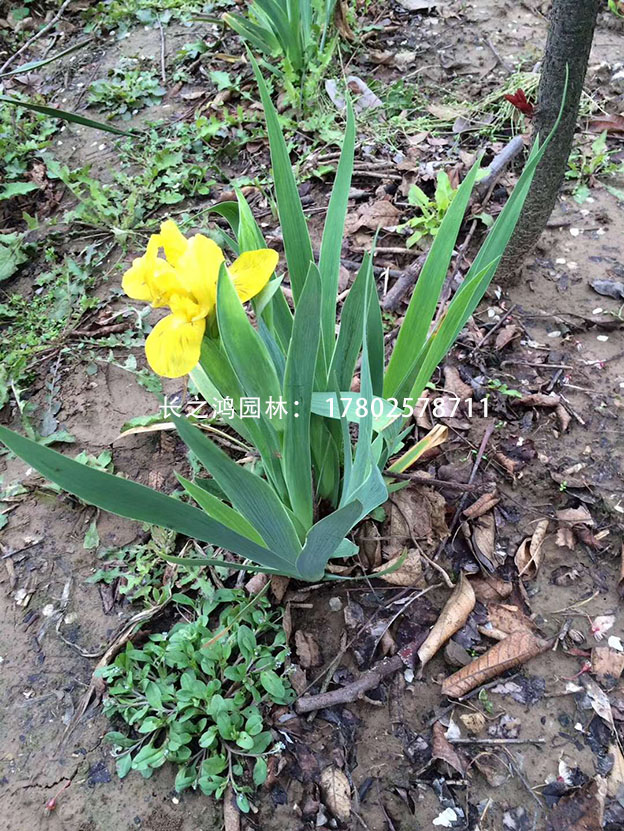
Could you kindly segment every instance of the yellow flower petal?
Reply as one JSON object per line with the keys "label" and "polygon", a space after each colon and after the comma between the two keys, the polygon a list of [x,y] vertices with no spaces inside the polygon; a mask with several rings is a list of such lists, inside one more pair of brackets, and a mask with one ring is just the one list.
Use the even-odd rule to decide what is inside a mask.
{"label": "yellow flower petal", "polygon": [[206,315],[202,307],[201,307],[186,295],[180,294],[173,294],[169,299],[169,304],[173,315],[184,319],[188,322],[192,322],[204,318]]}
{"label": "yellow flower petal", "polygon": [[173,314],[165,317],[156,324],[146,340],[145,347],[147,360],[151,367],[158,375],[169,378],[177,378],[188,374],[196,365],[200,359],[201,344],[205,328],[204,318],[190,322],[185,318]]}
{"label": "yellow flower petal", "polygon": [[189,240],[186,249],[179,259],[176,268],[180,281],[184,288],[204,310],[207,315],[215,305],[216,297],[216,287],[220,266],[224,261],[223,253],[217,244],[212,240],[198,233]]}
{"label": "yellow flower petal", "polygon": [[188,244],[187,240],[179,230],[176,224],[173,220],[167,220],[161,224],[160,235],[160,243],[164,249],[166,258],[172,266],[176,266],[180,258],[186,249]]}
{"label": "yellow flower petal", "polygon": [[262,290],[269,280],[277,265],[279,257],[276,251],[269,249],[259,249],[241,254],[228,270],[231,276],[239,298],[244,302],[255,296]]}
{"label": "yellow flower petal", "polygon": [[147,281],[149,270],[145,265],[145,258],[141,257],[133,260],[132,266],[124,274],[122,280],[122,289],[127,296],[133,299],[144,301],[150,301],[152,297],[152,291],[150,286]]}

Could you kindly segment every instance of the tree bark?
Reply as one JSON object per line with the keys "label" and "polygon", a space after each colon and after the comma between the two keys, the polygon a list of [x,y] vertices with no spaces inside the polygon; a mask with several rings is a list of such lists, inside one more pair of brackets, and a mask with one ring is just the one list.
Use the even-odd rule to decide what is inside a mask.
{"label": "tree bark", "polygon": [[554,207],[564,178],[576,128],[583,85],[589,58],[600,0],[553,0],[549,28],[538,93],[538,103],[535,116],[535,132],[544,140],[556,122],[564,90],[566,66],[569,72],[566,102],[559,127],[537,168],[518,223],[500,265],[499,278],[508,285],[517,282],[523,261],[532,251],[545,227]]}

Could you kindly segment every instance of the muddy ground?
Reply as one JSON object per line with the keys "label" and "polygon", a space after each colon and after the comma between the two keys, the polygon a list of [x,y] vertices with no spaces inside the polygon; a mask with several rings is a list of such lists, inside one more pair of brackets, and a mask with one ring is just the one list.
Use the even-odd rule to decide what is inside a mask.
{"label": "muddy ground", "polygon": [[[476,391],[488,379],[497,379],[512,391],[561,395],[569,426],[551,408],[525,406],[498,392],[490,415],[451,423],[451,438],[422,469],[466,482],[487,425],[496,425],[474,483],[496,482],[500,499],[495,511],[496,541],[490,554],[499,574],[515,584],[509,599],[534,618],[544,636],[554,639],[565,627],[568,638],[501,678],[482,695],[454,705],[441,695],[440,683],[453,669],[439,653],[421,677],[398,673],[369,699],[285,722],[286,763],[276,783],[256,798],[258,812],[243,820],[243,827],[267,830],[336,827],[318,801],[319,770],[331,763],[344,768],[353,786],[352,829],[428,829],[449,805],[455,812],[457,829],[546,829],[559,785],[580,784],[609,772],[610,731],[583,694],[568,686],[598,642],[590,630],[597,615],[616,616],[608,636],[624,637],[624,623],[618,591],[624,506],[624,345],[620,302],[594,293],[589,281],[621,278],[624,271],[624,204],[598,185],[581,206],[566,194],[518,286],[502,293],[493,288],[448,361]],[[223,828],[222,808],[198,793],[174,793],[174,772],[165,766],[148,781],[133,773],[120,783],[103,736],[109,725],[96,706],[65,736],[90,680],[96,658],[133,608],[118,603],[106,614],[98,586],[85,582],[97,565],[94,552],[83,548],[84,533],[95,514],[72,499],[42,491],[38,477],[16,460],[0,461],[5,484],[18,478],[29,487],[28,497],[18,502],[0,536],[3,547],[0,634],[0,802],[0,829],[206,831]],[[389,51],[406,45],[417,53],[413,70],[429,92],[453,76],[474,96],[490,91],[504,74],[487,41],[504,61],[541,54],[546,32],[546,18],[529,4],[478,1],[441,7],[440,14],[404,16],[407,25],[383,41]],[[123,370],[108,365],[89,376],[82,364],[68,364],[59,370],[60,424],[77,437],[77,447],[95,454],[112,447],[116,469],[136,480],[173,488],[172,463],[184,463],[176,446],[156,435],[117,439],[121,425],[134,415],[155,411],[154,397]],[[347,606],[368,617],[400,609],[391,604],[399,589],[376,585],[322,588],[295,598],[292,625],[317,637],[326,669],[341,648]],[[473,743],[459,745],[467,760],[463,773],[430,760],[432,724],[451,715],[466,740],[470,735],[461,717],[479,712],[486,718]],[[159,49],[159,33],[138,27],[135,38],[106,41],[80,72],[87,79],[125,54]],[[523,585],[514,571],[513,555],[543,517],[551,519],[537,576]],[[622,33],[605,15],[596,33],[592,66],[621,57]],[[443,585],[409,607],[403,616],[416,629],[430,625],[450,594]],[[140,530],[134,524],[100,514],[98,528],[102,547],[122,546],[135,540]],[[573,532],[571,547],[558,545],[556,511],[585,506],[592,519]],[[451,572],[473,560],[458,533],[438,561]],[[91,134],[72,125],[63,139],[82,160],[95,157]],[[624,737],[624,690],[615,686],[609,693],[618,736]],[[608,798],[607,828],[624,828],[624,806],[616,801],[617,789]],[[458,492],[438,487],[444,521],[450,524],[458,504]],[[337,682],[361,667],[346,648]],[[416,529],[422,548],[432,555],[441,539]],[[494,347],[498,333],[511,324],[518,328],[509,345]],[[55,811],[45,811],[47,801],[69,780]],[[423,487],[408,490],[415,506],[423,505]],[[422,586],[439,580],[437,571],[426,567]],[[183,42],[189,31],[172,26],[170,38]],[[79,74],[74,73],[64,94],[75,97]],[[177,112],[184,107],[174,95],[163,103]],[[15,414],[5,407],[1,420],[18,426]],[[367,66],[369,75],[387,76],[388,68]],[[587,89],[599,86],[600,73],[591,71]],[[410,255],[398,258],[399,269],[410,263]],[[309,682],[323,670],[310,669]]]}

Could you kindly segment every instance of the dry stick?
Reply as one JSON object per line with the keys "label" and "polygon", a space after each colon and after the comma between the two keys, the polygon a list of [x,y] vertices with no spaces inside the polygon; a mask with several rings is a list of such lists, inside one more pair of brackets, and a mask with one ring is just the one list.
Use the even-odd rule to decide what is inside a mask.
{"label": "dry stick", "polygon": [[52,28],[58,23],[63,13],[71,1],[72,0],[64,0],[56,15],[41,29],[30,38],[11,56],[10,56],[0,68],[0,74],[4,72],[13,62],[16,58],[29,48],[32,44]]}
{"label": "dry stick", "polygon": [[421,255],[403,272],[394,285],[386,294],[381,304],[384,311],[395,311],[406,293],[411,289],[416,282],[426,259],[426,255]]}
{"label": "dry stick", "polygon": [[295,703],[295,710],[299,715],[339,704],[352,702],[361,697],[363,693],[378,686],[384,678],[396,672],[406,665],[400,653],[384,660],[363,674],[354,682],[336,690],[302,698]]}
{"label": "dry stick", "polygon": [[482,347],[485,343],[502,325],[512,313],[516,308],[517,304],[513,304],[504,314],[501,318],[484,336],[476,345],[473,349],[470,354],[471,355],[478,349]]}
{"label": "dry stick", "polygon": [[415,484],[430,485],[434,487],[447,488],[467,493],[477,493],[481,491],[486,492],[491,489],[489,485],[476,485],[456,482],[427,477],[416,473],[412,474],[391,473],[392,478],[406,481],[407,480],[411,481]]}
{"label": "dry stick", "polygon": [[449,740],[451,744],[469,744],[492,745],[525,744],[542,744],[546,742],[546,739],[542,738],[486,738],[482,739],[476,738],[451,738]]}
{"label": "dry stick", "polygon": [[[318,710],[340,704],[352,702],[362,697],[363,693],[378,686],[383,679],[402,668],[411,666],[412,661],[417,649],[416,641],[403,648],[395,655],[380,662],[369,670],[361,674],[358,680],[330,692],[323,691],[315,695],[301,697],[295,704],[295,710],[298,714],[313,713]],[[441,582],[427,587],[414,595],[410,599],[393,619],[389,625],[415,601],[430,591],[441,586]],[[329,683],[327,673],[341,658],[355,639],[355,635],[351,640],[331,663],[329,668],[325,671],[326,679],[324,683]],[[363,625],[359,631],[363,631]],[[395,598],[394,603],[399,599]]]}
{"label": "dry stick", "polygon": [[484,195],[494,185],[506,167],[524,148],[524,140],[523,136],[519,135],[513,138],[494,158],[489,166],[489,173],[475,185],[476,194]]}
{"label": "dry stick", "polygon": [[161,47],[160,52],[161,76],[162,82],[164,86],[166,83],[166,50],[165,35],[161,20],[158,15],[158,24],[160,32],[160,43]]}
{"label": "dry stick", "polygon": [[[495,428],[493,423],[487,426],[477,453],[476,459],[467,484],[472,486],[489,440]],[[437,559],[443,551],[446,544],[447,540],[451,538],[459,522],[459,519],[466,502],[467,494],[464,494],[461,498],[455,512],[453,519],[449,528],[449,536],[440,542],[433,559]]]}
{"label": "dry stick", "polygon": [[513,68],[511,68],[501,56],[496,49],[490,39],[486,39],[482,42],[484,42],[490,50],[497,61],[509,75],[513,74]]}

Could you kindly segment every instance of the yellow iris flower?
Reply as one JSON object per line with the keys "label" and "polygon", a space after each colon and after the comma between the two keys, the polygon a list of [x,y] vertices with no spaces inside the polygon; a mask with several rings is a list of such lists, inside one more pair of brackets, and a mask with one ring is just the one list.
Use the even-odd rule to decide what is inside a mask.
{"label": "yellow iris flower", "polygon": [[[133,299],[147,301],[155,308],[168,306],[171,313],[159,321],[148,336],[145,346],[148,363],[156,373],[164,377],[177,378],[187,374],[198,364],[207,318],[215,309],[218,275],[224,260],[223,252],[214,241],[199,233],[187,240],[171,219],[161,225],[160,233],[151,236],[145,254],[134,260],[129,270],[124,274],[122,285],[124,292]],[[268,248],[242,253],[227,269],[241,301],[249,300],[262,290],[275,270],[278,260],[278,253]],[[164,249],[165,259],[159,256],[160,248]]]}

